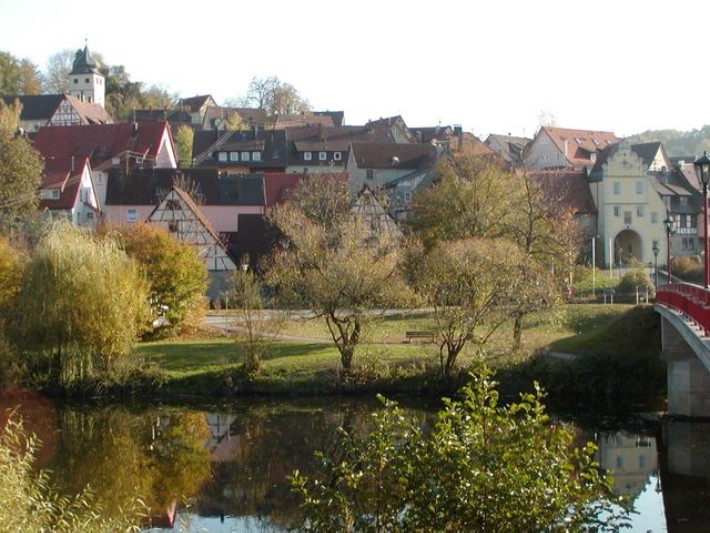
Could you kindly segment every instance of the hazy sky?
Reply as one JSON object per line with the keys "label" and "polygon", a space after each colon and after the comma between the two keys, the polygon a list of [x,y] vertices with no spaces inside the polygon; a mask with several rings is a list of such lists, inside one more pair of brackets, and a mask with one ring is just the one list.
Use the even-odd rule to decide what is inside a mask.
{"label": "hazy sky", "polygon": [[82,48],[85,41],[111,65],[123,64],[133,80],[163,87],[184,97],[210,93],[218,102],[245,94],[251,78],[274,75],[296,87],[316,110],[343,110],[347,124],[361,124],[370,119],[401,115],[409,126],[460,125],[484,139],[490,133],[533,136],[542,113],[553,116],[559,127],[614,131],[619,137],[653,129],[693,130],[710,123],[710,2],[699,0],[598,0],[594,3],[559,0],[418,1],[216,0],[203,2],[143,0],[92,3],[85,0],[0,0],[0,50],[33,61],[43,70],[49,57],[60,50]]}

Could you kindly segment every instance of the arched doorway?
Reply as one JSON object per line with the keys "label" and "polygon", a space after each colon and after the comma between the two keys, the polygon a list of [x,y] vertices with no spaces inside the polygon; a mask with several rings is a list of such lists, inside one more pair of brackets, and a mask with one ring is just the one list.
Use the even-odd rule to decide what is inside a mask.
{"label": "arched doorway", "polygon": [[620,264],[623,266],[628,265],[630,260],[634,259],[640,262],[643,261],[640,235],[632,230],[622,230],[616,237],[614,241],[614,264]]}

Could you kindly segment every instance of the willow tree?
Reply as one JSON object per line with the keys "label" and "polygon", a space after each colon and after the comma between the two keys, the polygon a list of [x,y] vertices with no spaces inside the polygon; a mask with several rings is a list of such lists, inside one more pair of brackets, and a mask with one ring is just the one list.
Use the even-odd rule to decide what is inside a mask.
{"label": "willow tree", "polygon": [[148,322],[148,285],[137,263],[131,259],[113,241],[100,239],[86,231],[62,223],[55,226],[40,242],[32,254],[22,280],[16,317],[13,327],[18,344],[28,353],[40,356],[40,360],[49,360],[49,381],[68,386],[78,380],[94,378],[112,370],[117,358],[128,354]]}
{"label": "willow tree", "polygon": [[285,300],[305,307],[324,319],[341,357],[342,366],[346,372],[350,372],[356,349],[362,338],[364,326],[374,310],[398,304],[406,298],[408,291],[398,269],[399,249],[395,236],[384,232],[373,238],[372,229],[363,219],[354,215],[335,216],[333,226],[311,219],[296,205],[288,203],[275,208],[269,216],[284,236],[282,244],[272,255],[266,266],[266,282],[277,289],[280,296]]}

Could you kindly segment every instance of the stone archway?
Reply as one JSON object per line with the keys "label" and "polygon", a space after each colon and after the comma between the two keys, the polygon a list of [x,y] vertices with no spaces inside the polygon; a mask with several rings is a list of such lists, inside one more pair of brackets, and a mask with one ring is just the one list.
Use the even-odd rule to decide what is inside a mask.
{"label": "stone archway", "polygon": [[642,253],[641,239],[638,233],[632,230],[622,230],[616,237],[614,241],[614,264],[628,265],[629,261],[634,259],[640,262],[643,260]]}

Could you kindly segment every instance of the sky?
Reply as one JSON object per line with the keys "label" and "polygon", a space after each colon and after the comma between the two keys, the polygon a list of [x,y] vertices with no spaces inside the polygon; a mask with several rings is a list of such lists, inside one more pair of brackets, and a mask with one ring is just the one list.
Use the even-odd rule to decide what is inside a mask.
{"label": "sky", "polygon": [[621,137],[658,129],[689,131],[710,123],[708,96],[710,89],[710,3],[699,0],[599,0],[590,3],[565,0],[450,0],[443,2],[412,0],[300,0],[211,0],[199,2],[151,0],[91,3],[86,0],[0,0],[0,50],[33,62],[43,71],[52,54],[88,46],[110,65],[123,65],[133,80],[160,87],[184,97],[211,94],[219,104],[245,94],[251,79],[275,76],[296,88],[315,110],[345,111],[345,124],[356,125],[379,118],[400,115],[409,127],[460,125],[483,140],[491,133],[532,137],[543,120],[565,128],[611,131]]}

